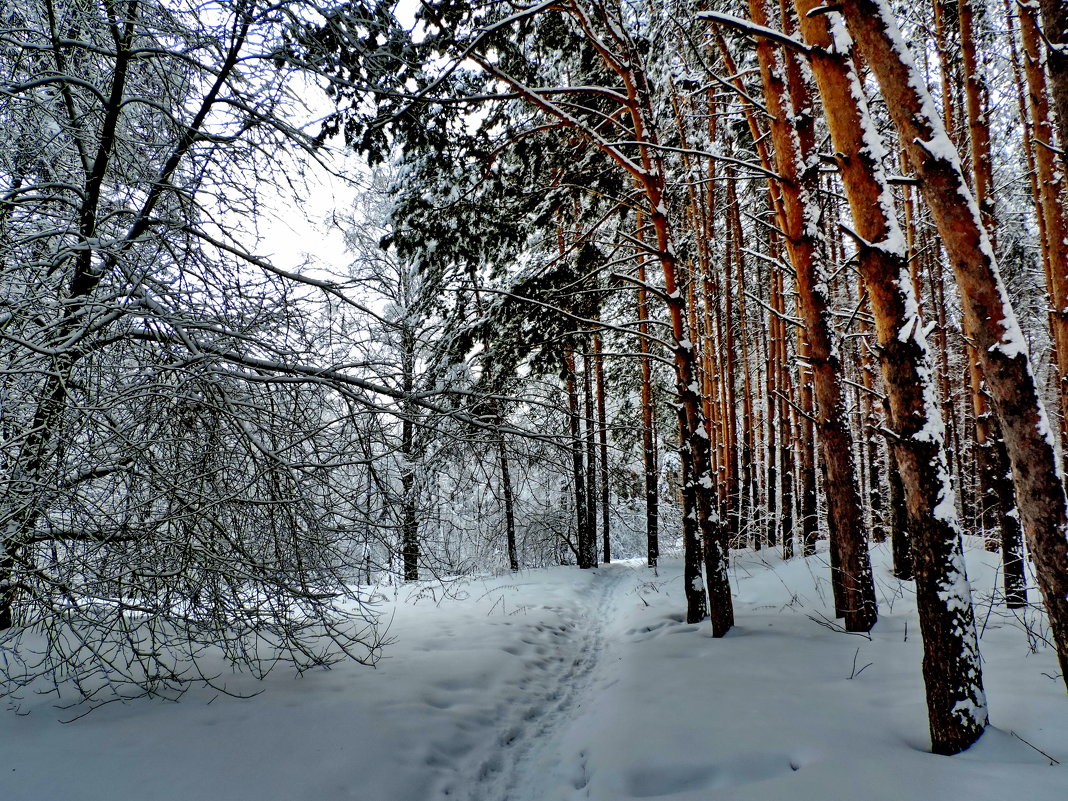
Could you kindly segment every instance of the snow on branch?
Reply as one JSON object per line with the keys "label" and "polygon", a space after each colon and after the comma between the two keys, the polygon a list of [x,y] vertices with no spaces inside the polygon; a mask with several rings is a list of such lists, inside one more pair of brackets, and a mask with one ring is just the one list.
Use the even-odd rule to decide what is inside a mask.
{"label": "snow on branch", "polygon": [[765,38],[807,55],[812,51],[809,47],[797,39],[784,33],[733,15],[714,11],[702,11],[697,14],[697,18],[709,21],[735,29],[752,36]]}

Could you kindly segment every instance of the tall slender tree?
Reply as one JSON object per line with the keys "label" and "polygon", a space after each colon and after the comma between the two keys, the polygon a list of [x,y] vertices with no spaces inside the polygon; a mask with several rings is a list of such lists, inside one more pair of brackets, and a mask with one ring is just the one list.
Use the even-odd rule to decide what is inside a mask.
{"label": "tall slender tree", "polygon": [[1026,345],[1004,287],[990,243],[956,151],[948,137],[890,8],[880,0],[847,0],[841,5],[850,31],[875,76],[940,233],[955,273],[969,327],[975,333],[977,349],[1010,457],[1022,524],[1032,553],[1065,680],[1068,685],[1068,507],[1050,425],[1034,379]]}

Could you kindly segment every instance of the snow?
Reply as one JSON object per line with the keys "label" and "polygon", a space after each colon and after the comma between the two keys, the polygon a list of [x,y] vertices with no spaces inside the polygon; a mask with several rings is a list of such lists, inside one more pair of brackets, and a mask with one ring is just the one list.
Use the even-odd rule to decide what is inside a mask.
{"label": "snow", "polygon": [[[293,678],[277,671],[261,685],[234,677],[232,690],[262,693],[244,700],[193,690],[177,704],[147,699],[105,706],[65,726],[80,710],[56,710],[52,696],[26,696],[0,723],[0,797],[6,801],[178,800],[224,798],[254,801],[467,799],[487,801],[626,801],[636,799],[775,801],[941,799],[1054,801],[1068,788],[1068,713],[1054,653],[1039,638],[1045,624],[1029,609],[1024,619],[1010,614],[995,596],[997,557],[965,537],[993,726],[969,752],[950,758],[930,755],[913,587],[890,576],[888,544],[872,551],[882,617],[869,638],[834,631],[826,553],[784,563],[771,551],[733,553],[732,576],[738,625],[723,639],[711,639],[708,623],[685,625],[681,562],[669,559],[656,573],[633,561],[586,571],[565,567],[454,582],[403,586],[381,605],[396,641],[376,670],[350,665]],[[1054,766],[1036,748],[1062,763]]]}
{"label": "snow", "polygon": [[[933,519],[944,521],[955,525],[957,521],[955,495],[944,466],[940,464],[939,469],[941,484],[939,489],[938,502],[932,512]],[[926,432],[921,432],[914,438],[919,439],[924,436]],[[931,427],[931,421],[928,421],[928,426]]]}
{"label": "snow", "polygon": [[912,336],[914,328],[918,318],[914,315],[907,316],[904,324],[898,333],[897,338],[899,342],[907,342]]}

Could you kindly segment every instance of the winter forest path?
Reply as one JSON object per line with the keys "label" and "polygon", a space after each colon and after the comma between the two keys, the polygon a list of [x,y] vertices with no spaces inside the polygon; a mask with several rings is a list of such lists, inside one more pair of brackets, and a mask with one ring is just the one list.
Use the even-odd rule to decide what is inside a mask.
{"label": "winter forest path", "polygon": [[610,647],[608,631],[620,607],[620,593],[634,590],[634,566],[625,565],[603,565],[591,573],[588,585],[575,598],[546,603],[542,610],[550,615],[530,624],[517,640],[502,650],[515,657],[515,672],[507,681],[511,691],[498,702],[486,731],[491,733],[460,761],[456,771],[441,784],[439,796],[467,801],[569,801],[587,798],[588,775],[585,750],[569,747],[569,732],[597,694],[591,692],[593,685],[606,682],[603,669]]}
{"label": "winter forest path", "polygon": [[278,669],[262,682],[228,675],[227,688],[247,699],[194,688],[177,704],[149,698],[109,705],[64,726],[72,711],[53,695],[28,694],[0,720],[0,801],[80,801],[226,799],[273,801],[790,801],[938,799],[1064,801],[1068,778],[1068,718],[1054,651],[1038,642],[1035,615],[1020,620],[1000,605],[1000,559],[978,538],[967,538],[967,564],[983,626],[980,644],[993,726],[969,752],[950,758],[930,754],[913,589],[892,576],[889,544],[873,548],[881,615],[870,639],[839,633],[820,623],[833,615],[826,554],[784,562],[770,550],[732,553],[732,581],[739,624],[725,638],[713,640],[708,623],[686,624],[681,559],[665,557],[655,572],[636,559],[584,571],[566,565],[499,575],[399,585],[380,607],[394,641],[376,670],[348,662],[299,677]]}

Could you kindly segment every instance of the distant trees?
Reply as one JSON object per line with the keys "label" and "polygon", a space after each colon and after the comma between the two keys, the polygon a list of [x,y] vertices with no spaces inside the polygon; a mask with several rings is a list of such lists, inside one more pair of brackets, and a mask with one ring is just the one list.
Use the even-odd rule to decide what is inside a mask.
{"label": "distant trees", "polygon": [[[827,509],[828,532],[836,570],[833,577],[836,609],[850,631],[869,631],[877,619],[875,593],[865,535],[861,529],[863,520],[858,477],[854,460],[853,437],[847,421],[844,397],[844,373],[831,321],[828,276],[823,261],[829,254],[822,240],[816,196],[817,178],[813,122],[807,118],[811,92],[796,69],[789,69],[790,53],[778,54],[769,40],[758,36],[757,52],[778,180],[777,216],[788,258],[793,267],[800,314],[805,322],[807,349],[806,359],[811,369]],[[766,27],[769,22],[765,0],[750,0],[750,14],[755,23]]]}
{"label": "distant trees", "polygon": [[448,383],[449,341],[443,315],[448,302],[434,273],[421,274],[380,245],[392,233],[384,217],[388,204],[389,179],[379,175],[350,212],[359,219],[338,216],[334,222],[344,227],[351,258],[348,295],[353,304],[341,304],[334,322],[337,337],[359,358],[363,369],[373,372],[397,399],[395,407],[373,416],[374,437],[364,464],[381,499],[381,510],[398,533],[397,548],[401,560],[400,573],[406,581],[418,580],[423,559],[421,533],[432,514],[428,505],[434,471],[430,464],[437,429],[443,422],[413,400],[417,395],[444,391]]}

